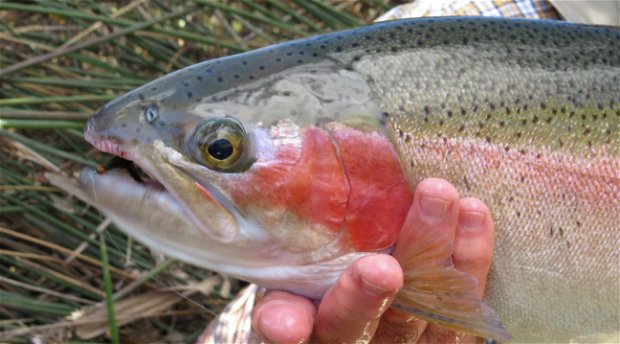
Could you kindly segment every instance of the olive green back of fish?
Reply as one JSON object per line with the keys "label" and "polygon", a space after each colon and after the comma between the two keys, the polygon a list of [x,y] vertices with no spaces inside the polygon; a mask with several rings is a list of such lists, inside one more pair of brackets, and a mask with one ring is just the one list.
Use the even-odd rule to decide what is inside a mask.
{"label": "olive green back of fish", "polygon": [[605,340],[601,335],[618,333],[619,312],[620,182],[620,34],[617,30],[560,23],[490,19],[430,19],[425,21],[394,23],[387,29],[377,33],[360,34],[336,47],[327,55],[365,76],[384,112],[382,118],[390,129],[412,186],[425,177],[442,177],[454,183],[462,194],[479,197],[490,207],[496,224],[497,236],[495,255],[487,292],[488,300],[517,341]]}

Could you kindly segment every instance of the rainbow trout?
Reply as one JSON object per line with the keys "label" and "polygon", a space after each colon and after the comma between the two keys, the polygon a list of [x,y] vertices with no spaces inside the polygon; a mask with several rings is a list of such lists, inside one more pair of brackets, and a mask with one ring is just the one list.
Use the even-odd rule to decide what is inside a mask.
{"label": "rainbow trout", "polygon": [[501,340],[534,341],[585,341],[618,339],[619,318],[620,176],[620,31],[610,28],[541,21],[457,17],[395,21],[289,42],[193,65],[160,78],[110,102],[90,119],[84,135],[96,148],[137,163],[152,179],[140,184],[118,169],[100,175],[88,169],[81,175],[82,198],[99,206],[118,226],[148,245],[178,259],[271,288],[282,289],[319,299],[347,264],[364,255],[392,251],[412,199],[412,189],[425,177],[441,177],[453,183],[463,195],[479,196],[490,208],[496,224],[496,247],[484,302],[475,298],[473,278],[454,269],[449,261],[450,243],[432,233],[421,234],[409,251],[396,255],[405,271],[406,285],[394,303],[419,317],[454,329]]}

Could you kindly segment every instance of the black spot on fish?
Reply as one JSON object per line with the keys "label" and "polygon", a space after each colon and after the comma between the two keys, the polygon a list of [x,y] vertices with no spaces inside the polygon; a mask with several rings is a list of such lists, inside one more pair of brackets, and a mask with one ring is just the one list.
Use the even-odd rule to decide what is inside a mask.
{"label": "black spot on fish", "polygon": [[532,123],[535,124],[538,122],[539,118],[536,116],[534,116],[532,120]]}
{"label": "black spot on fish", "polygon": [[157,90],[157,87],[151,87],[150,90],[153,91]]}
{"label": "black spot on fish", "polygon": [[382,114],[381,115],[386,118],[390,117],[389,116],[389,113],[387,112],[382,112]]}
{"label": "black spot on fish", "polygon": [[193,96],[192,92],[187,92],[187,96],[188,98],[192,98]]}
{"label": "black spot on fish", "polygon": [[238,80],[239,76],[238,74],[234,74],[233,76],[236,80],[237,78]]}
{"label": "black spot on fish", "polygon": [[199,81],[202,81],[203,79],[203,77],[199,75],[195,78]]}
{"label": "black spot on fish", "polygon": [[139,99],[142,101],[146,100],[145,99],[144,95],[142,94],[138,94]]}
{"label": "black spot on fish", "polygon": [[222,81],[223,83],[223,79],[220,75],[217,79],[217,81],[221,83]]}

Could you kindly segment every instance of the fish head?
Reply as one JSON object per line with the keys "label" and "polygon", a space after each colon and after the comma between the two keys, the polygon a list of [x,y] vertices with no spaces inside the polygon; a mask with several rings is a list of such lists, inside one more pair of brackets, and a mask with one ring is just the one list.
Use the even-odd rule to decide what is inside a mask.
{"label": "fish head", "polygon": [[257,259],[252,255],[260,246],[279,259],[293,255],[297,261],[305,264],[352,252],[388,250],[394,243],[412,199],[411,193],[385,128],[385,115],[381,111],[366,80],[359,74],[328,59],[317,59],[304,64],[277,62],[279,54],[286,56],[286,49],[281,53],[263,50],[194,65],[156,80],[109,103],[88,121],[85,136],[96,148],[133,161],[171,194],[193,226],[200,229],[208,240],[230,247],[243,247],[247,259]]}

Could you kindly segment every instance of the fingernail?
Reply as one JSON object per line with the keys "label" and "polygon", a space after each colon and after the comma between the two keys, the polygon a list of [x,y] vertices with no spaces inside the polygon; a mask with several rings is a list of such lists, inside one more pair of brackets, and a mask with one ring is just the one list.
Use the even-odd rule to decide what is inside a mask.
{"label": "fingernail", "polygon": [[376,296],[385,296],[395,291],[388,289],[387,289],[373,283],[367,280],[362,276],[360,278],[365,292],[366,292],[371,295]]}
{"label": "fingernail", "polygon": [[441,222],[444,218],[447,211],[450,205],[450,202],[444,199],[430,196],[426,195],[422,195],[420,202],[420,207],[426,220],[430,222],[437,223]]}
{"label": "fingernail", "polygon": [[469,231],[476,231],[481,228],[485,218],[485,214],[478,212],[465,212],[460,214],[459,221],[459,225],[461,229]]}
{"label": "fingernail", "polygon": [[399,274],[401,270],[400,266],[394,261],[395,264],[389,264],[394,260],[390,256],[389,259],[378,259],[381,257],[373,257],[373,260],[365,259],[360,260],[358,264],[359,276],[364,290],[368,295],[384,297],[395,293],[397,289],[394,287],[387,287],[392,284],[390,276],[394,276]]}

